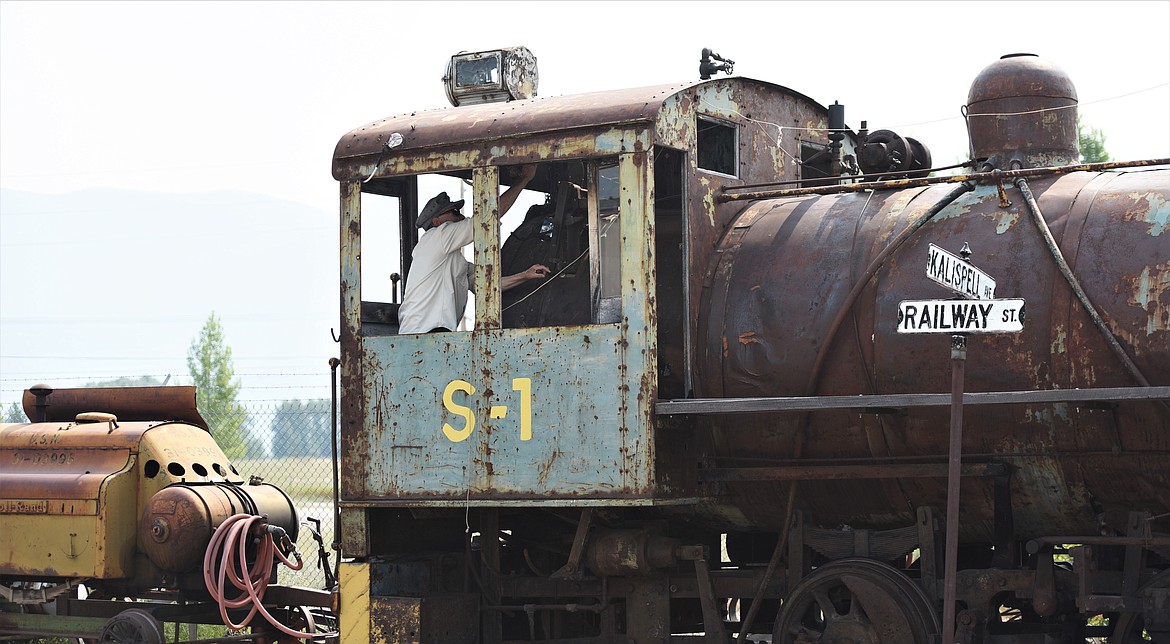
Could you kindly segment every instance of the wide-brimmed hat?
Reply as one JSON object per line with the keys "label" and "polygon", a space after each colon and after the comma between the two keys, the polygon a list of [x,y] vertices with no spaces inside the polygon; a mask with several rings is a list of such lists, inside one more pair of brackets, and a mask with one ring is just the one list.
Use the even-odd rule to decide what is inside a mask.
{"label": "wide-brimmed hat", "polygon": [[427,202],[417,218],[416,223],[416,227],[424,229],[430,228],[433,219],[449,211],[460,209],[466,200],[451,201],[446,192],[441,192]]}

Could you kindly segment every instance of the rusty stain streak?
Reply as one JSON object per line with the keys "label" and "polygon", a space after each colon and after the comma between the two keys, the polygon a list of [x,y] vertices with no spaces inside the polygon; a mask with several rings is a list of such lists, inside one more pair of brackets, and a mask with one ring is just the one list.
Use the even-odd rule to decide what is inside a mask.
{"label": "rusty stain streak", "polygon": [[547,459],[541,462],[538,467],[537,485],[541,488],[546,486],[549,476],[553,470],[553,466],[560,455],[559,450],[553,450]]}

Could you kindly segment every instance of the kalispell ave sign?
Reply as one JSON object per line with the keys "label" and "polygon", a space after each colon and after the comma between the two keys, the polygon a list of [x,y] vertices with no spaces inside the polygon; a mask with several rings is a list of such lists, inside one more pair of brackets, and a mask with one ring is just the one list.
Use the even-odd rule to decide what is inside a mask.
{"label": "kalispell ave sign", "polygon": [[978,300],[949,300],[936,300],[902,301],[899,306],[897,333],[1010,333],[1022,331],[1024,316],[1024,299]]}
{"label": "kalispell ave sign", "polygon": [[926,276],[937,283],[951,289],[961,296],[973,299],[991,300],[995,298],[995,280],[969,262],[931,243],[929,249]]}

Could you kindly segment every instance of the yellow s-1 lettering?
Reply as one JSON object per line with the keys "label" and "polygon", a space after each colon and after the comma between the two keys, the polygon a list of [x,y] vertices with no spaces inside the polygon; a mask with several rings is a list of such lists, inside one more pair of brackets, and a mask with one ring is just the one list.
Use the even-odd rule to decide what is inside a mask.
{"label": "yellow s-1 lettering", "polygon": [[453,393],[460,390],[470,396],[475,393],[475,387],[465,380],[453,380],[446,387],[443,396],[444,407],[451,413],[461,416],[465,419],[465,428],[459,431],[444,421],[442,428],[444,435],[453,442],[460,442],[467,439],[473,431],[476,423],[472,409],[463,405],[458,404],[453,401]]}
{"label": "yellow s-1 lettering", "polygon": [[[448,383],[443,394],[443,403],[446,410],[451,413],[463,417],[465,421],[464,429],[458,430],[444,421],[442,428],[444,434],[451,442],[461,442],[470,437],[476,427],[475,413],[470,407],[454,402],[453,397],[455,392],[462,392],[470,396],[476,392],[475,387],[465,380],[457,379]],[[512,389],[520,394],[520,441],[532,441],[532,382],[530,377],[512,379]],[[507,407],[503,405],[491,405],[489,414],[492,419],[504,419],[507,415]]]}
{"label": "yellow s-1 lettering", "polygon": [[532,439],[532,409],[531,378],[514,378],[512,382],[513,390],[521,393],[521,404],[520,419],[521,423],[520,432],[520,441],[527,441]]}

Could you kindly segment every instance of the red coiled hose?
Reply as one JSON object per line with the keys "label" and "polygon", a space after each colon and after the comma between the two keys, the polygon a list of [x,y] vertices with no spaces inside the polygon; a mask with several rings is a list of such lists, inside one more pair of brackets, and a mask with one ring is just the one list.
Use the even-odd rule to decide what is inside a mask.
{"label": "red coiled hose", "polygon": [[[255,557],[255,568],[250,568],[246,554],[248,537],[254,524],[258,523],[266,524],[267,520],[263,517],[246,514],[236,514],[227,519],[215,530],[205,553],[203,569],[206,588],[219,605],[220,614],[224,624],[234,630],[244,629],[259,611],[268,622],[285,634],[303,639],[327,636],[331,634],[309,633],[292,630],[275,619],[264,607],[262,602],[276,558],[293,570],[299,570],[304,565],[300,555],[296,554],[296,563],[291,562],[276,546],[271,533],[266,530],[258,531],[258,546]],[[250,611],[240,625],[233,623],[228,616],[228,609],[241,608],[251,603]],[[227,580],[238,589],[246,592],[237,599],[228,599],[225,594]]]}

